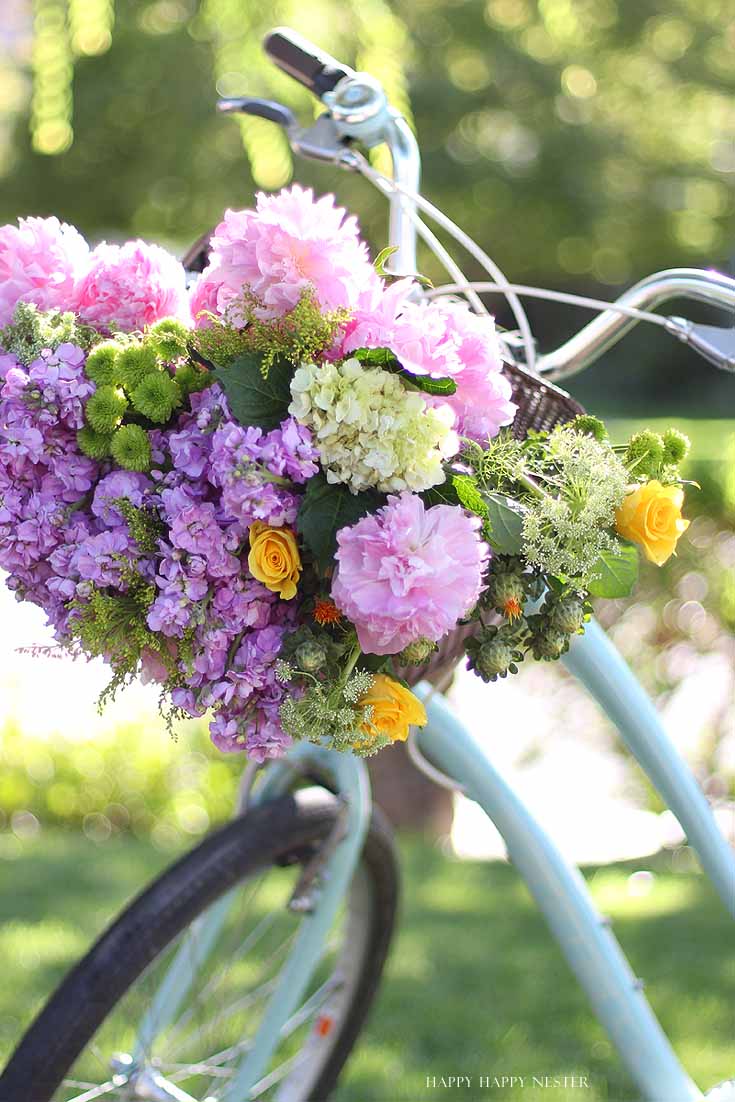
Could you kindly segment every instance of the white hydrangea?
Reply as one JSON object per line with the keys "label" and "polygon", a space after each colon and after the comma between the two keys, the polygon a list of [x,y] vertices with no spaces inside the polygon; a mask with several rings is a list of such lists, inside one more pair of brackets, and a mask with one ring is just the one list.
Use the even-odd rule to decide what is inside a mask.
{"label": "white hydrangea", "polygon": [[313,431],[328,482],[348,484],[354,493],[373,487],[386,493],[407,490],[417,492],[444,482],[443,461],[456,454],[459,444],[453,429],[454,415],[448,405],[428,406],[420,392],[406,389],[398,375],[379,368],[364,366],[353,357],[340,364],[302,364],[295,373],[291,385],[292,400],[288,412]]}

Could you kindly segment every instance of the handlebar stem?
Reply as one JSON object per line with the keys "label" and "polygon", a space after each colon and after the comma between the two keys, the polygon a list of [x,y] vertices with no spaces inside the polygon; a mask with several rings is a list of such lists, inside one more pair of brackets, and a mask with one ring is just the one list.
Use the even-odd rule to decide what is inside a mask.
{"label": "handlebar stem", "polygon": [[[359,142],[369,148],[385,142],[391,155],[394,181],[414,194],[419,191],[421,161],[418,143],[406,119],[390,105],[380,84],[367,74],[358,73],[340,81],[333,91],[325,94],[322,98],[339,133],[346,139]],[[390,206],[389,243],[397,249],[388,266],[394,274],[407,275],[416,273],[416,229],[410,213],[416,210],[414,202],[404,194],[395,191],[389,196]]]}
{"label": "handlebar stem", "polygon": [[[390,197],[389,241],[397,250],[389,264],[392,271],[401,275],[414,275],[417,270],[416,247],[416,226],[409,212],[415,212],[415,204],[404,194],[394,191]],[[411,192],[418,192],[420,187],[420,153],[417,141],[405,118],[396,114],[386,138],[392,160],[394,180]]]}

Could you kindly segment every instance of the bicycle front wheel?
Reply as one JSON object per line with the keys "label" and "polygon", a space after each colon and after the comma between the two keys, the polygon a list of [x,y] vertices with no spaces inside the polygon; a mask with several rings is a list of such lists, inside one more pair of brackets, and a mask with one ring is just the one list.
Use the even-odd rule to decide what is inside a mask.
{"label": "bicycle front wheel", "polygon": [[[115,1102],[136,1097],[189,1098],[202,1102],[217,1102],[226,1096],[227,1085],[251,1043],[303,917],[287,906],[303,867],[329,835],[340,809],[336,798],[322,789],[305,789],[259,806],[204,841],[143,892],[122,914],[64,980],[24,1036],[0,1078],[0,1102]],[[376,992],[392,935],[398,892],[397,870],[390,833],[378,811],[373,817],[361,861],[301,1005],[283,1027],[268,1070],[251,1092],[250,1098],[276,1098],[295,1102],[328,1097],[354,1044]],[[140,1026],[169,972],[173,958],[192,961],[181,1010],[140,1050]],[[215,907],[223,907],[224,916],[214,944],[203,951],[197,939],[203,926],[199,920]]]}

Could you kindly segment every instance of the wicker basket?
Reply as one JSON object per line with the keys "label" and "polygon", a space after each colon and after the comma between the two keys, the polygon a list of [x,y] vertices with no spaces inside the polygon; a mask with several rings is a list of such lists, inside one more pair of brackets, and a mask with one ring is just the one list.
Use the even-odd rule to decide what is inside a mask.
{"label": "wicker basket", "polygon": [[[579,414],[584,412],[583,408],[563,390],[543,380],[538,376],[517,366],[506,364],[504,372],[511,382],[513,400],[518,408],[512,427],[513,434],[518,439],[524,439],[530,430],[543,431],[572,420]],[[427,680],[441,689],[447,685],[457,664],[464,654],[464,642],[476,628],[473,624],[456,628],[439,643],[439,648],[428,662],[418,667],[405,668],[400,672],[412,686],[422,680]],[[184,268],[191,273],[202,273],[207,263],[213,230],[198,239],[183,258]]]}

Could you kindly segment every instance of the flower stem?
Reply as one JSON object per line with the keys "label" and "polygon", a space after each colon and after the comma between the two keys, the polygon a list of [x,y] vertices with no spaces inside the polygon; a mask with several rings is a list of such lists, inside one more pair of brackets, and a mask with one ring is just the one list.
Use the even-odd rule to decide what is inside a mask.
{"label": "flower stem", "polygon": [[538,484],[532,477],[522,472],[515,476],[518,483],[536,497],[540,498],[544,498],[549,496]]}
{"label": "flower stem", "polygon": [[344,672],[343,670],[342,686],[344,687],[353,671],[362,653],[359,643],[356,642],[350,654]]}

